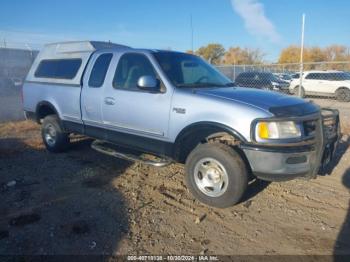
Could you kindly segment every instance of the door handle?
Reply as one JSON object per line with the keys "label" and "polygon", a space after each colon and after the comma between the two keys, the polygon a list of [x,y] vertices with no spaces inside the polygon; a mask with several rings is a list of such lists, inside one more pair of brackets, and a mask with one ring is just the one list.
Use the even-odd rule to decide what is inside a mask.
{"label": "door handle", "polygon": [[111,97],[106,97],[104,100],[105,104],[108,105],[114,105],[115,103],[115,99]]}

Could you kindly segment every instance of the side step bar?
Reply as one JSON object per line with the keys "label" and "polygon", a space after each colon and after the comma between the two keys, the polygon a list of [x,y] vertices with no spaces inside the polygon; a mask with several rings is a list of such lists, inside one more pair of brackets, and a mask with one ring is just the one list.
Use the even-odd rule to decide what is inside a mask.
{"label": "side step bar", "polygon": [[162,158],[158,156],[153,156],[157,159],[155,160],[145,159],[145,158],[131,154],[119,152],[112,148],[108,147],[108,143],[104,141],[99,140],[95,140],[91,145],[91,148],[101,153],[112,156],[118,158],[133,162],[140,162],[144,164],[149,165],[156,167],[164,167],[171,164],[173,160],[166,158]]}

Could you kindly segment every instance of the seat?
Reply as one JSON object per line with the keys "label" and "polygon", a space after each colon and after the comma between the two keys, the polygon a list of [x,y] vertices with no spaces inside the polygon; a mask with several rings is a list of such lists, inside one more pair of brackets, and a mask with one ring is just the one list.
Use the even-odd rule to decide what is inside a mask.
{"label": "seat", "polygon": [[124,88],[127,89],[132,89],[136,87],[137,87],[137,83],[139,79],[142,75],[142,71],[143,71],[141,67],[137,65],[131,67],[128,73],[128,75],[124,84]]}

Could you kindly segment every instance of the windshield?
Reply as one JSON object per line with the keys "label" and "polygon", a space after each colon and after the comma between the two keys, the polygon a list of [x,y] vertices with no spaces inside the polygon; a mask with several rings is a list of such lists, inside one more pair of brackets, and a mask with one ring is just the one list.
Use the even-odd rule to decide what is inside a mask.
{"label": "windshield", "polygon": [[231,81],[199,57],[190,54],[171,52],[158,52],[153,54],[164,72],[172,83],[177,87],[191,88],[214,87],[225,87],[234,85]]}

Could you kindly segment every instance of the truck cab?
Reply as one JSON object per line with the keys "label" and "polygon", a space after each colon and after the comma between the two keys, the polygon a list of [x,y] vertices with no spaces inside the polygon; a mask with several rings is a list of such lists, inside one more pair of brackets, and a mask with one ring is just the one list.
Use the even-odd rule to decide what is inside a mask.
{"label": "truck cab", "polygon": [[[59,152],[69,149],[70,134],[75,133],[86,135],[106,144],[114,145],[157,156],[185,166],[187,185],[192,194],[203,203],[217,207],[228,207],[238,202],[244,193],[251,176],[270,181],[288,180],[300,177],[314,178],[323,164],[328,163],[336,146],[339,136],[339,116],[336,110],[322,110],[314,104],[301,99],[274,92],[235,86],[231,81],[202,59],[194,55],[170,51],[136,49],[121,45],[98,42],[67,42],[47,45],[38,55],[23,86],[24,108],[27,117],[35,120],[42,125],[42,137],[47,149],[52,152]],[[95,143],[95,149],[116,156],[127,156],[122,153],[103,149]]]}

